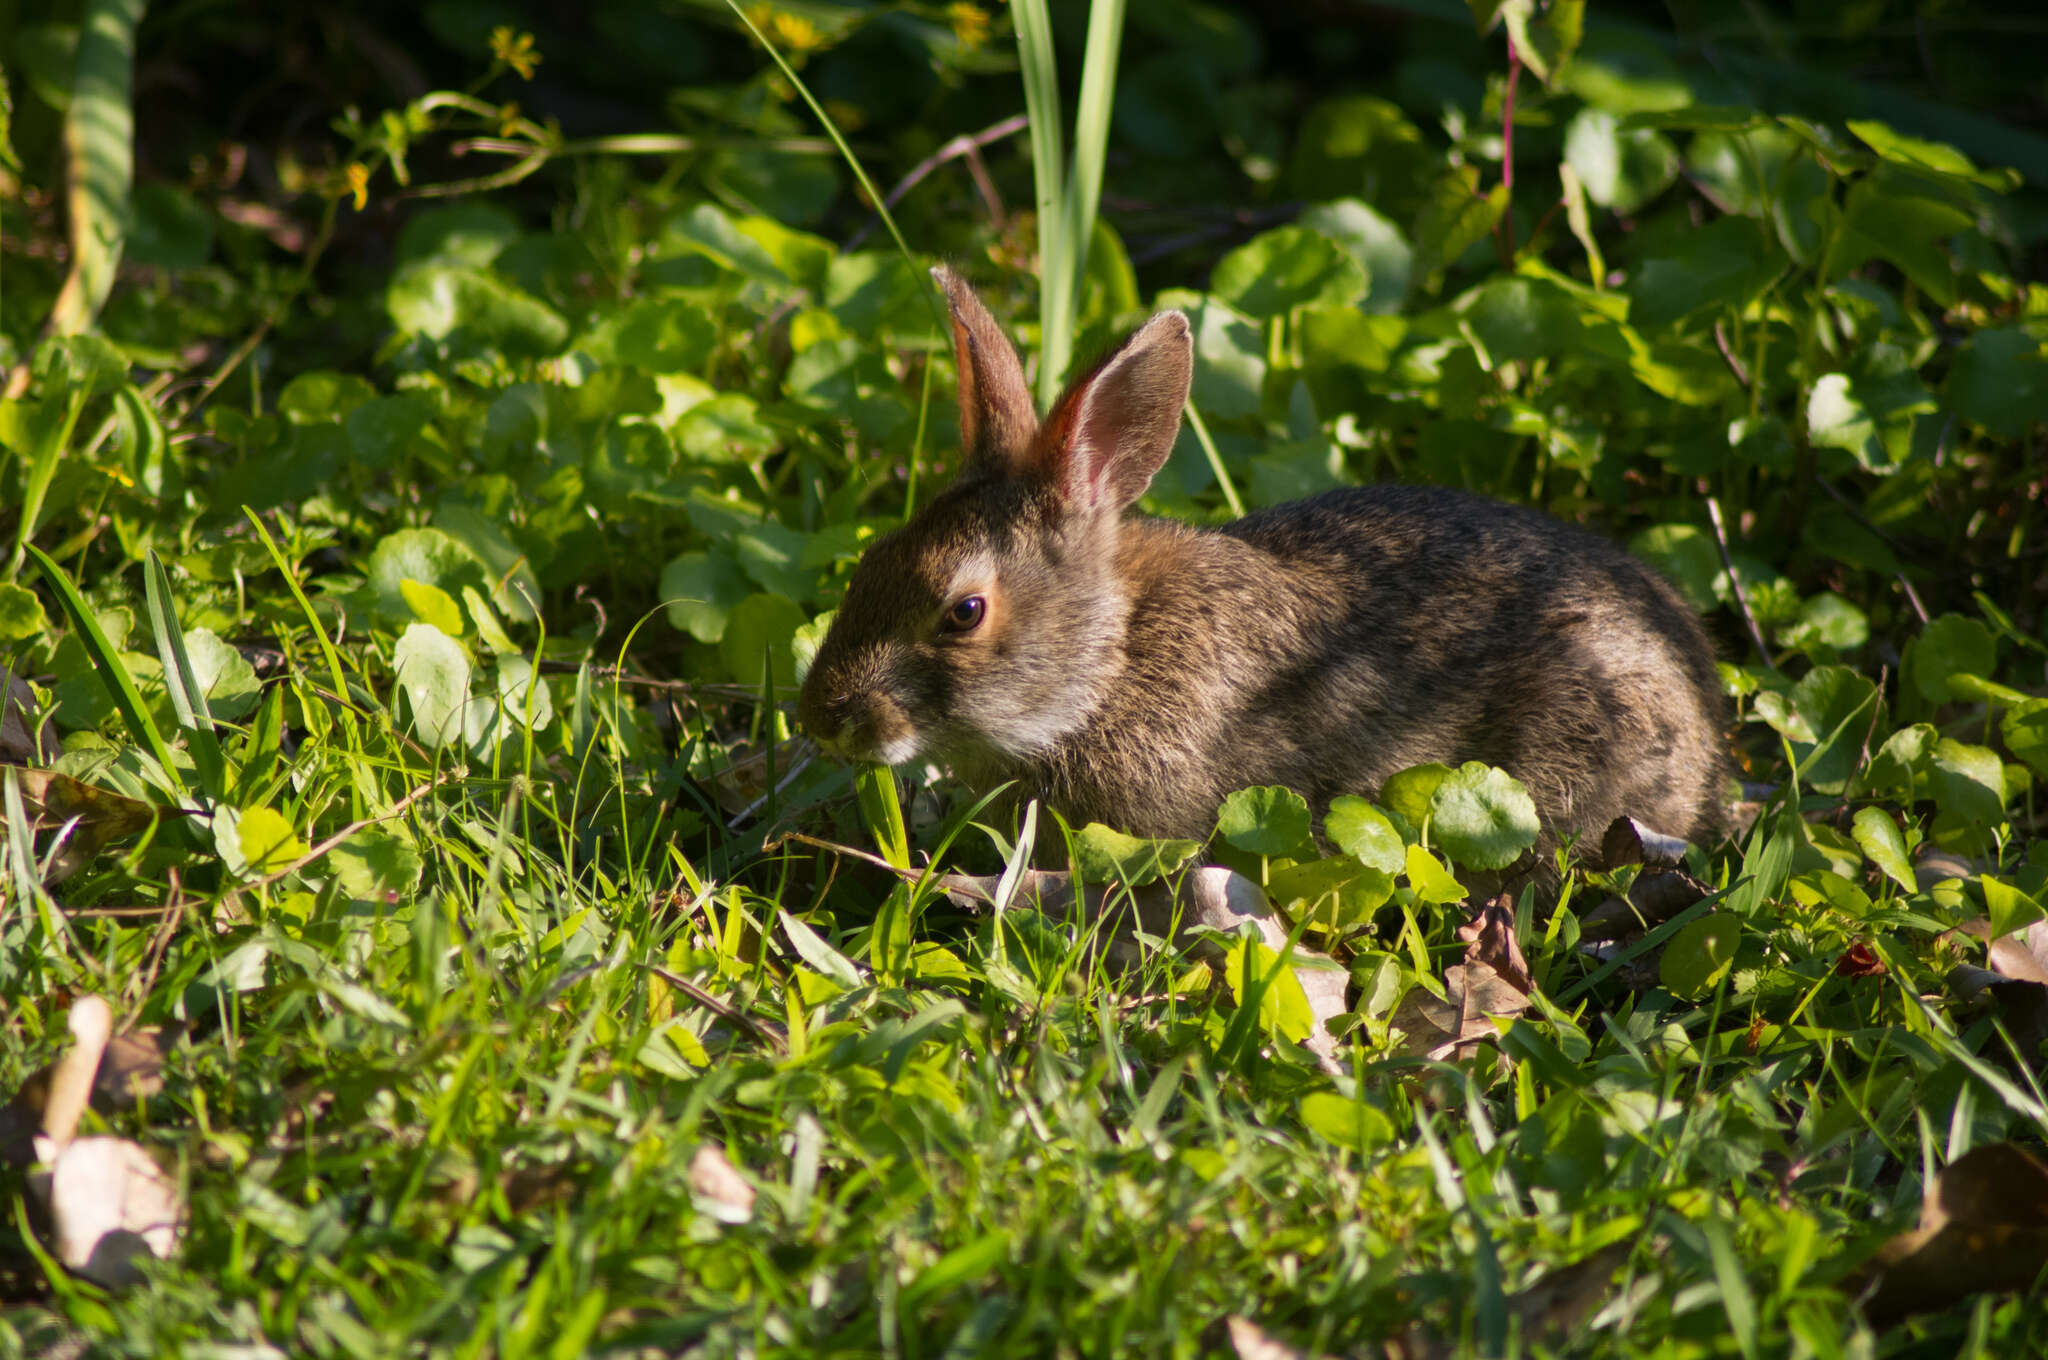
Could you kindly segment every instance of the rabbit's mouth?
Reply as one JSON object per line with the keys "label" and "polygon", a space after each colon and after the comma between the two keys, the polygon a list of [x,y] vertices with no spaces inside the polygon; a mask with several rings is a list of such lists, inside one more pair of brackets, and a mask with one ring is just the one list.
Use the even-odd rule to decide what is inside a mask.
{"label": "rabbit's mouth", "polygon": [[805,704],[803,718],[806,731],[825,753],[843,761],[870,761],[893,766],[907,763],[918,755],[923,743],[919,732],[897,704],[884,695],[868,695],[856,700],[841,700],[817,705]]}

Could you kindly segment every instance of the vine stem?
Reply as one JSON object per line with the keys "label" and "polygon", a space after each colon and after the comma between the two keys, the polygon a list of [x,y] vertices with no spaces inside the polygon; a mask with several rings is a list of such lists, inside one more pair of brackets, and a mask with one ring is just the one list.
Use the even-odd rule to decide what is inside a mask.
{"label": "vine stem", "polygon": [[1502,132],[1502,184],[1506,200],[1496,231],[1496,240],[1503,267],[1513,269],[1515,249],[1512,208],[1514,158],[1513,153],[1515,102],[1519,76],[1522,65],[1512,35],[1507,39],[1508,70],[1503,103]]}

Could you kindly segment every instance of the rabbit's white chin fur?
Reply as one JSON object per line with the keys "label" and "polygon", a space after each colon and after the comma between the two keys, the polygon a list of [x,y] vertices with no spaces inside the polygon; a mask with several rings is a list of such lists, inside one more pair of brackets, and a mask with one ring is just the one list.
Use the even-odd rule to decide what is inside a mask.
{"label": "rabbit's white chin fur", "polygon": [[913,732],[892,739],[882,744],[873,751],[871,758],[885,765],[893,767],[904,765],[917,758],[922,749],[923,743],[918,735]]}

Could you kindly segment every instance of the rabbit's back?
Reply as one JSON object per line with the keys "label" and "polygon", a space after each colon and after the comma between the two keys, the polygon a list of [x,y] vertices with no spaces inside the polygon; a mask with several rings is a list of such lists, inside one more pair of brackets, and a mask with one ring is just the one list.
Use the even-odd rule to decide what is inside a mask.
{"label": "rabbit's back", "polygon": [[1118,695],[1051,765],[1047,793],[1075,813],[1176,834],[1200,834],[1222,795],[1251,783],[1287,783],[1320,805],[1339,793],[1373,794],[1390,774],[1418,763],[1479,760],[1505,768],[1527,784],[1548,827],[1597,837],[1615,817],[1626,814],[1680,836],[1709,831],[1719,819],[1720,701],[1710,645],[1690,608],[1656,572],[1602,538],[1539,512],[1440,488],[1386,486],[1343,490],[1263,511],[1208,533],[1152,520],[1125,525],[1124,567],[1134,587]]}

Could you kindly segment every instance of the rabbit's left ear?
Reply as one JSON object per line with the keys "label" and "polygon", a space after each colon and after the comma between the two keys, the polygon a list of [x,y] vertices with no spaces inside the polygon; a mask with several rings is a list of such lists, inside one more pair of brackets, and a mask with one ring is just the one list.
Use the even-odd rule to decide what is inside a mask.
{"label": "rabbit's left ear", "polygon": [[1158,314],[1065,391],[1041,431],[1033,463],[1056,483],[1062,497],[1071,508],[1119,511],[1137,500],[1169,455],[1176,440],[1192,377],[1192,343],[1187,318],[1177,310]]}

